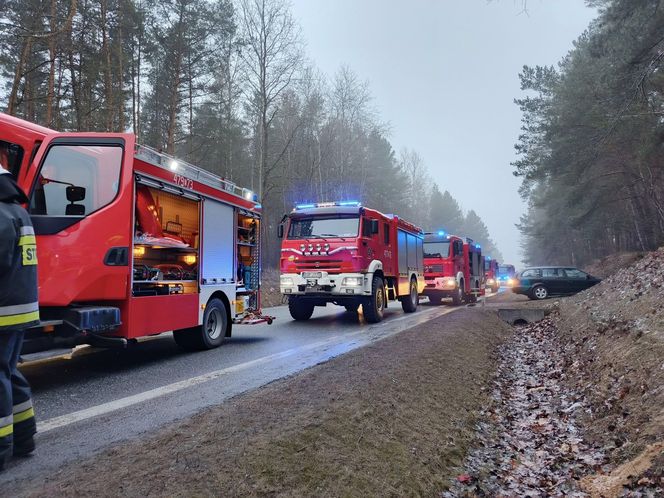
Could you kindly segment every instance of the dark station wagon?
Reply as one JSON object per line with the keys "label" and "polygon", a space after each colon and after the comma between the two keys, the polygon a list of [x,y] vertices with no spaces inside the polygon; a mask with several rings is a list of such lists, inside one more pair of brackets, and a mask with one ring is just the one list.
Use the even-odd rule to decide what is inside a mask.
{"label": "dark station wagon", "polygon": [[552,295],[570,295],[582,291],[599,283],[601,280],[593,276],[576,268],[560,266],[548,266],[546,267],[534,267],[525,269],[515,276],[513,280],[512,290],[514,293],[526,295],[531,299],[538,300],[544,299]]}

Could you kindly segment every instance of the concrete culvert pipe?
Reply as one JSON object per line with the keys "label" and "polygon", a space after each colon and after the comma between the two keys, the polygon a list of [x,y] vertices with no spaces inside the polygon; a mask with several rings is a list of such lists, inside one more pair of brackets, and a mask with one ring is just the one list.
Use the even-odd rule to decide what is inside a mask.
{"label": "concrete culvert pipe", "polygon": [[540,321],[545,317],[545,309],[499,309],[498,314],[501,319],[511,325],[524,325]]}

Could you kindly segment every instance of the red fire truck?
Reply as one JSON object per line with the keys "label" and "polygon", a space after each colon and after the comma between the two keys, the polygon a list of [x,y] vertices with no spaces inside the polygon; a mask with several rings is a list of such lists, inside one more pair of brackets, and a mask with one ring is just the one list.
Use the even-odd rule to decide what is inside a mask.
{"label": "red fire truck", "polygon": [[484,260],[481,253],[481,247],[468,238],[464,239],[454,235],[447,234],[443,231],[425,233],[424,240],[424,255],[426,287],[424,293],[432,303],[440,303],[441,298],[452,298],[454,304],[460,304],[464,302],[476,302],[478,297],[484,294]]}
{"label": "red fire truck", "polygon": [[490,288],[494,293],[498,292],[500,287],[500,283],[498,279],[498,269],[499,265],[498,261],[486,255],[485,260],[485,284],[486,288]]}
{"label": "red fire truck", "polygon": [[284,219],[279,228],[279,235],[282,239],[280,289],[288,298],[290,314],[296,320],[306,320],[311,317],[315,306],[324,306],[329,302],[344,306],[348,311],[356,312],[361,304],[365,319],[372,324],[381,321],[389,300],[399,300],[405,312],[414,312],[418,305],[418,296],[424,288],[423,259],[423,235],[421,229],[393,215],[386,215],[378,211],[361,206],[359,202],[328,202],[324,203],[298,205]]}
{"label": "red fire truck", "polygon": [[0,145],[9,151],[9,169],[30,198],[29,209],[36,234],[39,268],[40,326],[27,332],[24,353],[83,344],[121,348],[141,337],[173,330],[176,342],[186,349],[207,349],[219,346],[231,333],[232,323],[253,323],[269,319],[260,315],[260,205],[250,191],[178,159],[137,144],[132,133],[60,133],[0,113]]}

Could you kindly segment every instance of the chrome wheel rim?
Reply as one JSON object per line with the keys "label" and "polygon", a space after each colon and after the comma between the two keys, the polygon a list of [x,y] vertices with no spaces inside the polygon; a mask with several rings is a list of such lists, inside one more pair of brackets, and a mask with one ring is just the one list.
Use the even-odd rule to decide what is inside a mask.
{"label": "chrome wheel rim", "polygon": [[546,298],[547,294],[547,290],[545,288],[541,287],[540,287],[535,290],[535,295],[538,299],[542,299]]}

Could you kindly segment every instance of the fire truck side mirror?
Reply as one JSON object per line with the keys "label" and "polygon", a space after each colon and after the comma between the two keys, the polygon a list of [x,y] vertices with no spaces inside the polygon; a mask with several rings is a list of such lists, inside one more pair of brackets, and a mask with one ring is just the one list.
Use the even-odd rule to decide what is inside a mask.
{"label": "fire truck side mirror", "polygon": [[279,239],[283,238],[284,234],[284,228],[283,224],[279,224],[278,227],[277,231],[277,235]]}
{"label": "fire truck side mirror", "polygon": [[371,223],[371,234],[378,234],[379,232],[379,221],[377,220],[373,220],[372,218]]}
{"label": "fire truck side mirror", "polygon": [[79,202],[84,200],[86,196],[86,190],[84,187],[74,186],[66,186],[66,196],[67,200],[71,203]]}

